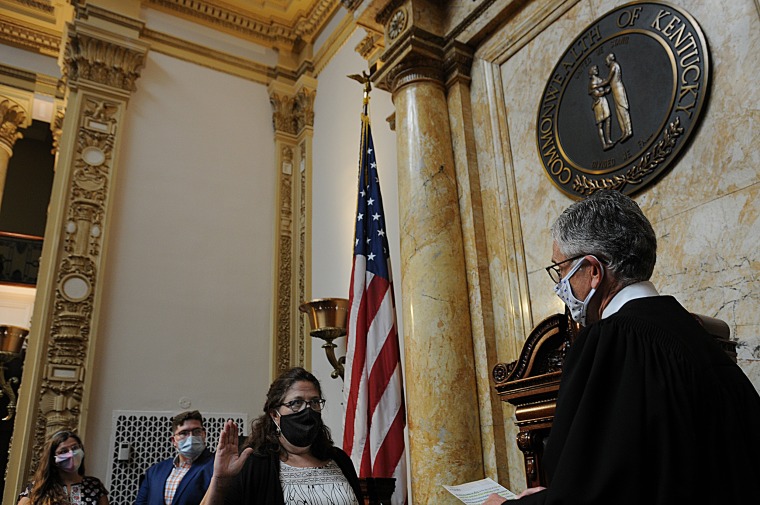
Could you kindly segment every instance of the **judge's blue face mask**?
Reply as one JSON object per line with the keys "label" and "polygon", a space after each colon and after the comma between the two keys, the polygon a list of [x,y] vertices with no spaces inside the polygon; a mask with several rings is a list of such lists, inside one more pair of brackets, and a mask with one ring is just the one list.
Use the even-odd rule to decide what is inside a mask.
{"label": "judge's blue face mask", "polygon": [[[586,325],[588,306],[591,299],[597,290],[593,287],[583,301],[579,300],[574,296],[570,282],[570,278],[579,270],[586,258],[584,257],[579,259],[566,276],[555,285],[554,290],[557,295],[567,306],[573,320],[583,326]],[[600,263],[601,275],[603,279],[604,270]]]}

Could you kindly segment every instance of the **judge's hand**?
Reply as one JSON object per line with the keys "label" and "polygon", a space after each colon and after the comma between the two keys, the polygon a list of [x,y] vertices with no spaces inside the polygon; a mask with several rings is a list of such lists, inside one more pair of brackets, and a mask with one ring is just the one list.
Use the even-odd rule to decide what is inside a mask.
{"label": "judge's hand", "polygon": [[542,486],[538,486],[536,487],[528,488],[518,495],[518,499],[538,492],[543,490],[547,488]]}
{"label": "judge's hand", "polygon": [[248,457],[253,453],[253,449],[249,447],[244,450],[241,454],[238,454],[238,426],[231,420],[227,420],[220,435],[214,462],[214,476],[220,479],[225,479],[233,477],[239,473]]}
{"label": "judge's hand", "polygon": [[481,505],[502,505],[506,500],[505,498],[497,494],[493,493],[486,499],[486,501]]}

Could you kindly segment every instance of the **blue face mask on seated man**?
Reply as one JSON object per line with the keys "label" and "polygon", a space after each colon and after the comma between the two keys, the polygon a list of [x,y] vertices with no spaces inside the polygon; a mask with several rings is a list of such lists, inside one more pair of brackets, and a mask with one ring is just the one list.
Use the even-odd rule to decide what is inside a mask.
{"label": "blue face mask on seated man", "polygon": [[205,448],[205,443],[202,436],[195,436],[191,435],[178,442],[177,448],[179,453],[186,458],[193,460],[201,454]]}
{"label": "blue face mask on seated man", "polygon": [[[583,301],[579,300],[574,296],[570,282],[570,278],[579,270],[586,258],[584,257],[579,259],[567,275],[563,278],[555,285],[554,290],[558,297],[565,303],[569,310],[573,320],[583,326],[586,326],[587,313],[589,302],[597,290],[593,287]],[[604,270],[600,263],[601,274],[603,279],[604,274]]]}

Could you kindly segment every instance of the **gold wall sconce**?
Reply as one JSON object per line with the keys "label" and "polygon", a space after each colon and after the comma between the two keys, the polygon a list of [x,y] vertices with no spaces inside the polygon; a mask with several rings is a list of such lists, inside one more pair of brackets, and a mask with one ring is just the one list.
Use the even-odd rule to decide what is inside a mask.
{"label": "gold wall sconce", "polygon": [[331,373],[332,378],[344,378],[344,372],[345,356],[338,358],[335,353],[336,345],[334,340],[347,334],[347,324],[349,305],[349,300],[341,298],[324,298],[305,302],[300,305],[299,310],[308,316],[312,328],[310,336],[326,341],[322,346],[325,351],[328,361],[334,369]]}
{"label": "gold wall sconce", "polygon": [[16,377],[12,377],[6,380],[6,364],[16,358],[21,356],[24,341],[30,331],[26,328],[9,325],[0,325],[0,396],[4,395],[8,397],[9,401],[7,408],[7,416],[1,420],[6,422],[15,416],[17,398],[11,384],[17,384],[20,380]]}

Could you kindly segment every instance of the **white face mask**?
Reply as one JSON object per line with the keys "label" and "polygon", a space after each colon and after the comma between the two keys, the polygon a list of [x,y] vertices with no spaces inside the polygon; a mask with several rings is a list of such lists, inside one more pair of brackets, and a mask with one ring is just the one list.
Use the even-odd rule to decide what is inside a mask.
{"label": "white face mask", "polygon": [[84,452],[81,448],[58,455],[55,455],[55,464],[61,469],[67,472],[77,472],[80,466],[84,456]]}
{"label": "white face mask", "polygon": [[[586,325],[587,312],[589,303],[597,289],[592,288],[585,299],[581,301],[574,296],[570,282],[570,278],[579,270],[586,258],[584,257],[579,259],[567,275],[563,278],[555,285],[554,290],[558,297],[565,303],[569,310],[573,320],[583,326]],[[602,279],[604,274],[604,270],[600,263]]]}
{"label": "white face mask", "polygon": [[205,442],[202,436],[193,436],[191,435],[178,442],[177,448],[179,453],[186,458],[193,460],[201,454],[205,448]]}

